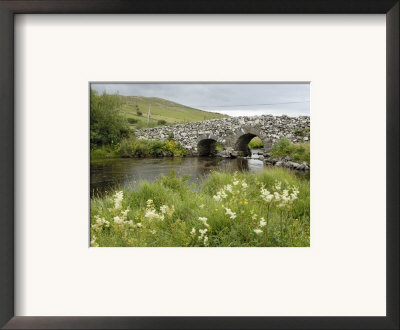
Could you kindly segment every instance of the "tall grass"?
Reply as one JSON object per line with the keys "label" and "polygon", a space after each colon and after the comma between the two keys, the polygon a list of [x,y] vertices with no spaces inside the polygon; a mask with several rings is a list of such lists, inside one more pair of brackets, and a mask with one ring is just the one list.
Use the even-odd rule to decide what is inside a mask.
{"label": "tall grass", "polygon": [[153,183],[144,182],[134,189],[123,189],[103,198],[92,198],[91,203],[91,246],[143,246],[166,247],[172,246],[193,247],[197,246],[222,247],[289,246],[310,246],[310,200],[309,182],[283,169],[275,168],[256,174],[214,172],[200,184],[199,190],[188,184],[188,177],[177,177],[173,172],[168,176],[162,176]]}

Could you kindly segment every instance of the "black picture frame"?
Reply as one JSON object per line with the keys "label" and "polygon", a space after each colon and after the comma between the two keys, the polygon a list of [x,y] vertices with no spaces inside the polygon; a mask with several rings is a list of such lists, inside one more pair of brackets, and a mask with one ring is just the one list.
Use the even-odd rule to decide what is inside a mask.
{"label": "black picture frame", "polygon": [[[0,202],[0,325],[7,329],[209,329],[399,329],[399,184],[399,9],[399,1],[393,0],[213,0],[82,0],[78,1],[56,0],[0,0]],[[121,13],[165,13],[199,14],[233,13],[258,14],[264,13],[275,14],[370,14],[375,13],[386,14],[387,116],[386,124],[387,140],[386,178],[387,200],[386,208],[387,248],[386,259],[387,271],[387,317],[212,317],[48,317],[44,316],[30,317],[14,316],[14,133],[14,14],[36,14]]]}

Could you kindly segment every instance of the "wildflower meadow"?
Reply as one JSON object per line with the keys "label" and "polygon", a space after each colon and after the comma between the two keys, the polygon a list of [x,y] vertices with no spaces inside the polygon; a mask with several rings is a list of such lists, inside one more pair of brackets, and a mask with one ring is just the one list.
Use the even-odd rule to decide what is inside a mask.
{"label": "wildflower meadow", "polygon": [[309,181],[281,168],[266,168],[262,173],[240,173],[214,172],[197,185],[189,184],[189,177],[178,177],[173,171],[167,176],[162,176],[152,183],[143,182],[133,189],[120,189],[104,197],[92,197],[91,202],[91,234],[91,247],[306,247],[310,245],[310,194]]}

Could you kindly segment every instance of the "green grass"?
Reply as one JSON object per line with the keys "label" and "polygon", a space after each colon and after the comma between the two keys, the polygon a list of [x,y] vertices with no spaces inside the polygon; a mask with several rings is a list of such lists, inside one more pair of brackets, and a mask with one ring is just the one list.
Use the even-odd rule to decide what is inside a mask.
{"label": "green grass", "polygon": [[250,149],[256,149],[263,148],[264,146],[262,140],[257,136],[255,137],[250,141],[248,145]]}
{"label": "green grass", "polygon": [[[132,96],[121,96],[123,103],[120,109],[123,114],[128,118],[133,118],[138,120],[138,124],[133,124],[131,128],[142,128],[159,126],[158,121],[163,120],[169,125],[183,123],[200,121],[218,118],[223,118],[228,116],[222,114],[205,111],[193,108],[163,99],[154,97]],[[151,112],[149,124],[147,126],[147,115],[150,104],[151,104]],[[138,109],[142,114],[140,117],[137,113]]]}
{"label": "green grass", "polygon": [[[170,246],[189,247],[203,246],[218,247],[295,246],[310,246],[310,193],[309,182],[283,169],[272,168],[257,174],[245,173],[229,173],[213,172],[196,190],[188,184],[188,177],[176,177],[173,172],[168,176],[162,176],[153,183],[143,182],[135,189],[123,189],[103,198],[92,198],[91,203],[91,246],[133,246],[166,247]],[[285,196],[285,190],[291,193],[296,189],[293,200],[284,204],[275,198],[267,199],[266,188],[270,193],[280,197]]]}
{"label": "green grass", "polygon": [[273,157],[281,158],[280,157],[290,156],[293,161],[300,162],[306,162],[310,164],[310,143],[303,143],[295,144],[290,142],[286,137],[281,137],[271,150],[270,155]]}

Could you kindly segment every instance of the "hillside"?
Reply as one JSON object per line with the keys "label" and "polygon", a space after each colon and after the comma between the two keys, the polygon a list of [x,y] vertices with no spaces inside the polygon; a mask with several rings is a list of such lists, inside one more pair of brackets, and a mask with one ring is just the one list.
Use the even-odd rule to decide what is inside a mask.
{"label": "hillside", "polygon": [[[127,117],[131,124],[132,128],[141,128],[152,127],[171,124],[175,124],[200,121],[218,118],[229,117],[226,115],[205,111],[193,108],[160,98],[153,97],[133,96],[122,96],[124,103],[121,108],[122,113]],[[151,105],[149,126],[147,124],[147,118],[148,110],[150,105]]]}

